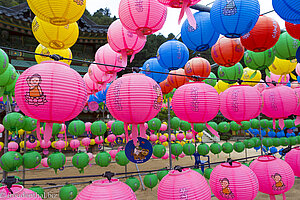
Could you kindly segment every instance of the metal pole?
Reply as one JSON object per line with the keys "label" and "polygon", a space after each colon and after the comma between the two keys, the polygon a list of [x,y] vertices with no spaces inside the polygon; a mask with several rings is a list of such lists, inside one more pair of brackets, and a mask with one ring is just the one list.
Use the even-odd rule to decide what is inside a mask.
{"label": "metal pole", "polygon": [[135,163],[136,167],[140,181],[142,185],[144,191],[145,189],[145,187],[141,176],[137,163],[136,165]]}
{"label": "metal pole", "polygon": [[261,118],[260,114],[258,117],[259,123],[259,132],[261,143],[261,155],[263,155],[263,146],[262,141],[261,128],[260,122]]}
{"label": "metal pole", "polygon": [[172,159],[171,144],[171,136],[170,121],[170,101],[168,97],[168,126],[169,142],[169,161],[170,169],[172,169]]}
{"label": "metal pole", "polygon": [[[24,137],[23,141],[24,139],[24,153],[26,153],[26,144],[27,136],[26,138],[27,135],[25,130],[23,137]],[[23,179],[25,179],[25,172],[24,159],[23,160]],[[24,182],[26,181],[23,181],[23,186],[26,184]]]}

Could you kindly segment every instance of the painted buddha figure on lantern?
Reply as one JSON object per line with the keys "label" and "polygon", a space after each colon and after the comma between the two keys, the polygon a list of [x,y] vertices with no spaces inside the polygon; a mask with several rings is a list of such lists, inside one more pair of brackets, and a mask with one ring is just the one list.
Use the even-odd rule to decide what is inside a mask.
{"label": "painted buddha figure on lantern", "polygon": [[42,105],[48,102],[46,99],[46,95],[44,95],[44,94],[41,87],[40,88],[40,84],[42,80],[40,75],[38,74],[33,74],[32,76],[28,76],[26,80],[29,87],[29,92],[27,92],[25,97],[26,101],[29,105],[36,105],[34,106]]}

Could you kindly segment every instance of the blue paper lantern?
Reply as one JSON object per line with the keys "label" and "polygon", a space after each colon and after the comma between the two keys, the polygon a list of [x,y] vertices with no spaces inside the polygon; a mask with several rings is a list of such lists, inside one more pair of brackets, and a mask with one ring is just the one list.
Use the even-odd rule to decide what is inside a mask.
{"label": "blue paper lantern", "polygon": [[238,38],[244,35],[252,30],[256,23],[259,17],[260,13],[260,6],[258,0],[216,0],[213,5],[210,12],[210,16],[212,24],[217,32],[229,38]]}
{"label": "blue paper lantern", "polygon": [[296,24],[300,24],[300,1],[298,0],[272,0],[273,7],[276,13],[283,19],[288,22]]}
{"label": "blue paper lantern", "polygon": [[266,136],[266,131],[262,129],[261,132],[261,136],[264,137]]}
{"label": "blue paper lantern", "polygon": [[88,101],[89,102],[95,102],[99,103],[102,101],[100,100],[94,95],[90,95]]}
{"label": "blue paper lantern", "polygon": [[160,66],[169,70],[175,70],[184,67],[187,62],[189,59],[189,53],[188,49],[185,44],[179,41],[175,40],[169,40],[161,45],[158,50],[157,54],[157,58]]}
{"label": "blue paper lantern", "polygon": [[293,131],[291,134],[292,137],[295,137],[296,135]]}
{"label": "blue paper lantern", "polygon": [[297,76],[297,80],[299,84],[300,82],[300,76]]}
{"label": "blue paper lantern", "polygon": [[274,154],[278,152],[278,151],[276,147],[271,147],[270,149],[270,153]]}
{"label": "blue paper lantern", "polygon": [[[168,69],[161,67],[161,66],[158,61],[157,58],[150,58],[150,59],[146,61],[143,65],[142,70],[146,70],[141,72],[142,73],[149,77],[153,79],[157,82],[159,83],[165,80],[168,76]],[[167,74],[163,74],[150,72],[148,71],[153,71],[166,73]]]}
{"label": "blue paper lantern", "polygon": [[284,131],[279,131],[278,133],[277,131],[277,136],[278,138],[285,137],[285,135]]}
{"label": "blue paper lantern", "polygon": [[275,137],[276,135],[277,134],[273,131],[269,131],[268,134],[269,137]]}
{"label": "blue paper lantern", "polygon": [[100,102],[106,101],[106,96],[108,89],[110,85],[110,83],[106,85],[106,89],[101,91],[97,93],[96,94],[97,99],[98,98]]}
{"label": "blue paper lantern", "polygon": [[208,12],[198,12],[194,14],[194,15],[197,25],[195,30],[189,23],[187,19],[182,25],[181,32],[181,36],[182,40],[188,48],[194,51],[204,51],[212,47],[217,41],[219,37],[219,33],[216,32],[211,24],[210,15]]}
{"label": "blue paper lantern", "polygon": [[291,133],[287,133],[286,136],[288,138],[292,136],[292,134]]}
{"label": "blue paper lantern", "polygon": [[296,52],[296,58],[298,63],[300,63],[300,48],[299,46]]}

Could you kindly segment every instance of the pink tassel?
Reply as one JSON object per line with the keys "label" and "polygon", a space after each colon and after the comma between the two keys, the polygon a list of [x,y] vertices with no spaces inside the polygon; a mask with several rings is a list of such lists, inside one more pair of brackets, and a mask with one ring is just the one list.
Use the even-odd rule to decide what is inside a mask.
{"label": "pink tassel", "polygon": [[276,122],[274,118],[273,119],[273,130],[277,129],[276,128]]}
{"label": "pink tassel", "polygon": [[128,139],[128,124],[126,123],[124,123],[125,136],[126,142],[130,141]]}
{"label": "pink tassel", "polygon": [[65,139],[65,145],[66,143],[65,147],[67,144],[67,140],[66,127],[65,123],[63,123],[64,125]]}
{"label": "pink tassel", "polygon": [[125,50],[123,50],[121,51],[122,59],[122,64],[123,68],[125,66],[127,66],[127,54]]}
{"label": "pink tassel", "polygon": [[268,195],[270,196],[270,200],[276,200],[275,195]]}
{"label": "pink tassel", "polygon": [[145,40],[146,38],[144,34],[143,35],[142,31],[136,31],[136,33],[140,39]]}
{"label": "pink tassel", "polygon": [[[197,137],[195,137],[197,133],[194,129],[194,123],[191,123],[192,130],[193,136],[194,141],[196,141],[195,138]],[[176,136],[176,133],[175,134]]]}
{"label": "pink tassel", "polygon": [[242,126],[242,123],[240,122],[236,122],[237,124]]}
{"label": "pink tassel", "polygon": [[196,30],[197,28],[197,24],[195,19],[189,7],[188,9],[187,7],[186,12],[188,21],[191,26]]}
{"label": "pink tassel", "polygon": [[283,200],[286,200],[286,196],[284,192],[282,195],[283,196]]}
{"label": "pink tassel", "polygon": [[132,137],[134,145],[136,146],[137,142],[138,138],[137,140],[138,134],[137,124],[132,124]]}
{"label": "pink tassel", "polygon": [[180,24],[185,12],[186,12],[186,10],[188,7],[188,2],[185,0],[183,3],[179,17],[178,22],[178,24]]}
{"label": "pink tassel", "polygon": [[279,119],[279,126],[281,129],[282,131],[284,127],[284,121],[281,117],[281,119]]}
{"label": "pink tassel", "polygon": [[37,126],[36,131],[37,137],[41,144],[42,141],[40,133],[40,122],[41,121],[37,120]]}
{"label": "pink tassel", "polygon": [[146,133],[146,129],[144,125],[145,124],[140,124],[140,137],[147,139],[145,138],[147,138]]}
{"label": "pink tassel", "polygon": [[130,64],[132,62],[135,56],[135,54],[134,52],[131,56],[130,60]]}
{"label": "pink tassel", "polygon": [[215,130],[206,122],[206,126],[211,133],[218,137],[221,137],[217,134],[219,133]]}
{"label": "pink tassel", "polygon": [[297,115],[295,122],[295,124],[296,126],[300,124],[300,117],[298,116]]}
{"label": "pink tassel", "polygon": [[48,140],[49,142],[52,136],[52,133],[53,123],[49,123],[51,122],[47,123],[46,122],[44,134],[44,139],[47,144]]}

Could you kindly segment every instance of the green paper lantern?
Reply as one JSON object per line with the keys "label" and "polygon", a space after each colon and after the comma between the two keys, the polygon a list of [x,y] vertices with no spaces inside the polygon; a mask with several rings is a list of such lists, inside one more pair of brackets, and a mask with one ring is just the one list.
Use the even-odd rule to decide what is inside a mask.
{"label": "green paper lantern", "polygon": [[181,130],[187,132],[185,131],[191,130],[191,124],[185,121],[181,121],[180,124],[180,128]]}
{"label": "green paper lantern", "polygon": [[59,196],[61,200],[72,200],[76,198],[78,192],[76,187],[75,186],[71,184],[68,184],[64,186],[60,189],[59,194]]}
{"label": "green paper lantern", "polygon": [[279,139],[280,141],[280,145],[283,146],[288,146],[289,143],[287,138],[285,137],[283,137]]}
{"label": "green paper lantern", "polygon": [[297,144],[298,141],[297,138],[293,137],[289,137],[288,140],[288,144],[292,146]]}
{"label": "green paper lantern", "polygon": [[160,130],[161,126],[162,123],[160,119],[156,118],[154,118],[149,121],[148,122],[148,128],[151,130],[156,131]]}
{"label": "green paper lantern", "polygon": [[108,152],[104,151],[103,152],[99,152],[96,156],[95,159],[95,163],[101,167],[107,167],[111,162],[111,156]]}
{"label": "green paper lantern", "polygon": [[193,170],[199,173],[199,174],[204,175],[204,174],[201,169],[197,168],[193,168],[195,169],[191,169]]}
{"label": "green paper lantern", "polygon": [[255,144],[255,142],[253,140],[249,139],[245,139],[243,142],[246,148],[249,149],[253,148]]}
{"label": "green paper lantern", "polygon": [[128,164],[129,162],[128,158],[126,156],[125,151],[119,151],[116,155],[115,159],[118,165],[119,164],[120,166],[124,166]]}
{"label": "green paper lantern", "polygon": [[[268,128],[268,120],[266,119],[262,119],[260,122],[260,123],[261,128],[265,128],[264,129]],[[259,128],[259,127],[258,126],[258,128]]]}
{"label": "green paper lantern", "polygon": [[268,68],[274,61],[275,60],[275,56],[273,51],[272,49],[268,49],[268,50],[261,52],[246,51],[244,55],[244,62],[247,67],[253,70],[264,70]]}
{"label": "green paper lantern", "polygon": [[248,167],[251,166],[247,163],[241,163],[244,165]]}
{"label": "green paper lantern", "polygon": [[138,179],[134,177],[129,177],[125,182],[133,191],[134,192],[138,190],[140,186],[140,183]]}
{"label": "green paper lantern", "polygon": [[280,146],[280,139],[278,138],[272,138],[272,143],[274,147],[276,147]]}
{"label": "green paper lantern", "polygon": [[111,127],[111,131],[116,135],[120,135],[124,133],[125,133],[124,124],[124,122],[120,121],[117,121],[113,122],[113,123]]}
{"label": "green paper lantern", "polygon": [[262,142],[264,146],[269,147],[271,147],[273,144],[273,140],[270,138],[263,138]]}
{"label": "green paper lantern", "polygon": [[198,132],[196,133],[202,132],[205,128],[205,124],[203,123],[195,123],[194,126],[194,131]]}
{"label": "green paper lantern", "polygon": [[254,147],[260,147],[261,145],[261,140],[259,138],[255,137],[254,137],[249,140],[252,140],[254,143]]}
{"label": "green paper lantern", "polygon": [[8,67],[9,63],[9,59],[5,51],[1,49],[0,50],[0,67],[1,65],[0,70],[0,75],[4,73]]}
{"label": "green paper lantern", "polygon": [[12,72],[12,73],[9,78],[8,83],[5,85],[10,85],[14,83],[16,81],[17,77],[17,73],[14,67],[13,67],[10,63],[8,67],[11,68]]}
{"label": "green paper lantern", "polygon": [[242,130],[247,130],[251,128],[251,123],[248,121],[242,121],[241,124],[242,124],[241,127]]}
{"label": "green paper lantern", "polygon": [[78,168],[80,173],[84,173],[84,168],[88,165],[89,161],[89,157],[87,153],[82,152],[78,152],[80,153],[75,154],[72,159],[72,164],[77,168]]}
{"label": "green paper lantern", "polygon": [[28,169],[32,169],[38,166],[41,162],[42,157],[41,156],[37,151],[28,151],[30,152],[26,152],[23,156],[24,167]]}
{"label": "green paper lantern", "polygon": [[25,118],[22,114],[15,112],[13,112],[6,115],[3,120],[3,124],[5,128],[6,129],[13,132],[14,131],[22,129],[25,123]]}
{"label": "green paper lantern", "polygon": [[28,189],[33,191],[39,195],[43,200],[44,198],[44,194],[45,192],[43,188],[39,186],[35,186],[28,188]]}
{"label": "green paper lantern", "polygon": [[198,144],[197,150],[200,155],[204,156],[208,154],[210,149],[210,148],[207,144],[203,143],[202,142],[199,146]]}
{"label": "green paper lantern", "polygon": [[183,150],[184,154],[187,155],[191,156],[192,155],[195,153],[196,149],[195,145],[194,145],[191,143],[186,143],[185,145],[184,143]]}
{"label": "green paper lantern", "polygon": [[214,154],[219,154],[222,150],[222,146],[221,145],[217,143],[214,143],[210,145],[210,151]]}
{"label": "green paper lantern", "polygon": [[227,142],[222,144],[222,149],[224,153],[230,154],[233,150],[233,145],[231,143]]}
{"label": "green paper lantern", "polygon": [[166,176],[169,172],[168,170],[160,170],[162,171],[158,171],[156,175],[158,176],[156,177],[160,180],[159,181],[163,180],[161,179]]}
{"label": "green paper lantern", "polygon": [[93,135],[100,136],[104,135],[104,133],[105,133],[107,129],[106,124],[102,121],[96,121],[92,123],[91,128],[91,132]]}
{"label": "green paper lantern", "polygon": [[62,168],[65,164],[66,162],[66,158],[64,154],[60,152],[55,152],[53,153],[49,156],[47,160],[47,164],[48,164],[50,168],[54,169],[55,173],[57,173],[57,169],[58,169]]}
{"label": "green paper lantern", "polygon": [[[218,131],[218,124],[214,122],[208,122],[208,126],[209,124],[214,130]],[[207,128],[207,132],[211,134],[212,134],[208,129]],[[215,135],[213,135],[213,136],[214,136]]]}
{"label": "green paper lantern", "polygon": [[273,130],[273,121],[272,120],[268,120],[267,125],[268,128]]}
{"label": "green paper lantern", "polygon": [[[234,80],[241,79],[243,74],[243,66],[239,63],[238,63],[231,67],[229,67],[219,66],[218,71],[218,77],[222,79],[227,79]],[[231,84],[235,83],[237,81],[222,80],[225,82]]]}
{"label": "green paper lantern", "polygon": [[173,143],[172,145],[171,143],[171,153],[177,157],[182,153],[183,149],[182,145],[177,143]]}
{"label": "green paper lantern", "polygon": [[8,85],[12,83],[13,83],[16,78],[16,71],[14,67],[10,64],[8,64],[8,66],[6,70],[1,74],[0,75],[0,87],[3,87]]}
{"label": "green paper lantern", "polygon": [[68,129],[69,133],[74,136],[79,136],[83,134],[84,134],[85,130],[85,123],[83,121],[79,120],[74,120],[69,124]]}
{"label": "green paper lantern", "polygon": [[165,146],[164,146],[161,144],[156,144],[155,146],[154,144],[153,151],[153,155],[159,158],[160,158],[164,156],[166,152],[166,150]]}
{"label": "green paper lantern", "polygon": [[300,135],[296,136],[297,140],[297,143],[300,144]]}
{"label": "green paper lantern", "polygon": [[14,76],[10,78],[14,78],[14,80],[13,82],[5,86],[4,90],[4,94],[7,95],[13,95],[14,93],[15,87],[17,80],[18,79],[20,75],[18,73],[14,74],[17,76],[14,77]]}
{"label": "green paper lantern", "polygon": [[173,117],[170,121],[170,128],[174,130],[177,130],[179,127],[180,123],[180,119],[177,117]]}
{"label": "green paper lantern", "polygon": [[[53,122],[52,131],[52,136],[54,136],[58,135],[61,130],[62,126],[62,124],[54,123]],[[46,123],[44,123],[43,127],[45,131],[45,129]]]}
{"label": "green paper lantern", "polygon": [[286,32],[285,32],[281,34],[279,39],[278,41],[273,48],[276,57],[277,57],[281,59],[292,60],[296,58],[296,54],[297,50],[300,45],[300,41],[292,37]]}
{"label": "green paper lantern", "polygon": [[255,129],[259,129],[260,127],[260,125],[259,120],[255,119],[251,119],[250,121],[251,125],[251,128]]}
{"label": "green paper lantern", "polygon": [[215,74],[214,74],[212,71],[208,77],[209,78],[213,78],[215,79],[206,79],[203,81],[207,84],[212,86],[213,87],[217,84],[217,80],[216,77],[217,78]]}
{"label": "green paper lantern", "polygon": [[230,124],[226,122],[222,122],[218,124],[218,128],[219,132],[224,133],[225,133],[229,132],[230,128]]}
{"label": "green paper lantern", "polygon": [[232,131],[237,131],[241,129],[241,126],[234,121],[231,121],[230,123],[230,127]]}
{"label": "green paper lantern", "polygon": [[9,172],[15,171],[17,169],[22,165],[23,161],[23,159],[20,153],[13,151],[9,151],[5,153],[0,157],[0,166],[2,169],[3,170]]}
{"label": "green paper lantern", "polygon": [[285,128],[291,128],[295,127],[294,121],[290,119],[286,119],[288,120],[284,120]]}
{"label": "green paper lantern", "polygon": [[32,131],[36,129],[37,125],[37,120],[30,117],[25,117],[25,121],[24,123],[23,130],[28,131]]}
{"label": "green paper lantern", "polygon": [[233,145],[234,150],[239,153],[244,151],[245,147],[245,144],[243,142],[237,141],[239,142],[235,142]]}
{"label": "green paper lantern", "polygon": [[156,175],[151,173],[147,174],[144,178],[143,181],[146,187],[151,188],[151,189],[155,187],[158,183],[158,179]]}
{"label": "green paper lantern", "polygon": [[204,177],[209,180],[210,178],[210,176],[213,170],[212,168],[206,168],[204,171]]}

